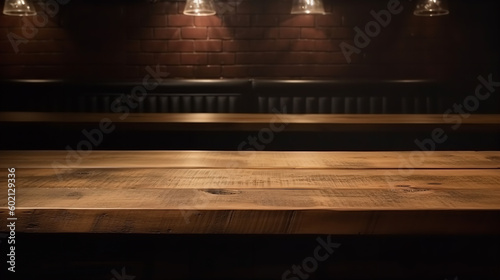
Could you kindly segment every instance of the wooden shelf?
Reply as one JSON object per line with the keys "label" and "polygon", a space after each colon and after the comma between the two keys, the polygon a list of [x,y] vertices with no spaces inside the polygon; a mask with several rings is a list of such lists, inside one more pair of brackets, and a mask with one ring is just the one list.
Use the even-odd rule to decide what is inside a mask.
{"label": "wooden shelf", "polygon": [[[77,165],[66,151],[1,151],[0,155],[1,177],[7,178],[7,168],[16,167],[16,215],[18,219],[15,230],[22,232],[134,233],[259,234],[500,234],[500,152],[254,152],[156,151],[94,151],[82,157]],[[8,218],[6,189],[0,193],[0,219]],[[414,164],[404,165],[413,158]]]}
{"label": "wooden shelf", "polygon": [[434,128],[438,126],[451,127],[456,124],[457,119],[461,121],[461,130],[468,129],[479,129],[489,131],[495,131],[500,130],[500,114],[474,115],[464,118],[459,115],[451,115],[446,118],[440,114],[435,115],[429,114],[343,114],[339,115],[331,114],[235,114],[203,113],[171,113],[167,114],[151,113],[135,113],[126,115],[109,113],[59,113],[37,112],[0,112],[0,124],[27,124],[69,126],[77,126],[87,124],[97,124],[102,121],[111,122],[117,126],[144,129],[192,130],[233,131],[260,130],[273,124],[280,128],[284,124],[287,131],[314,131],[382,129],[386,128],[402,130],[413,130],[417,128]]}

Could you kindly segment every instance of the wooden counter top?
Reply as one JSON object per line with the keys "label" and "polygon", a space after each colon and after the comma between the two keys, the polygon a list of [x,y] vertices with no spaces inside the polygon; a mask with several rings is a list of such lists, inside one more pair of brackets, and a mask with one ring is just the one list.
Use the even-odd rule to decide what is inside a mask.
{"label": "wooden counter top", "polygon": [[93,151],[79,158],[65,151],[0,151],[0,178],[4,178],[3,190],[0,194],[0,219],[7,221],[7,168],[16,168],[16,232],[142,233],[194,233],[198,234],[221,233],[256,234],[500,234],[500,152],[266,152],[166,151]]}

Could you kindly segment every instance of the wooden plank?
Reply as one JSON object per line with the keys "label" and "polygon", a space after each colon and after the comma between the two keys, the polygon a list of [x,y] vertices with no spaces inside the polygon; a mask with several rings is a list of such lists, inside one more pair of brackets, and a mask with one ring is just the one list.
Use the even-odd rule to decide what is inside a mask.
{"label": "wooden plank", "polygon": [[473,189],[481,192],[500,189],[500,170],[492,169],[446,169],[440,170],[434,169],[414,170],[408,173],[393,169],[382,170],[378,169],[361,170],[355,169],[340,170],[320,169],[194,169],[166,169],[162,168],[148,169],[143,168],[129,169],[118,168],[98,169],[94,168],[80,169],[23,169],[16,169],[17,183],[23,190],[33,188],[68,189],[129,189],[133,192],[148,189],[197,189],[246,190],[259,189],[263,191],[278,190],[333,190],[338,189],[361,190],[373,189],[385,190],[389,189],[407,192],[424,192],[431,193],[444,190],[468,190]]}
{"label": "wooden plank", "polygon": [[482,158],[484,155],[484,159],[492,161],[496,163],[500,163],[500,154],[499,154],[496,152],[481,151],[482,152],[478,152],[478,153]]}
{"label": "wooden plank", "polygon": [[[240,188],[233,186],[222,188],[143,188],[104,188],[93,182],[89,182],[87,188],[42,188],[24,187],[20,182],[15,195],[20,198],[16,204],[18,208],[43,209],[117,209],[198,210],[279,210],[320,209],[344,211],[365,211],[388,210],[392,211],[411,210],[500,210],[500,189],[498,185],[491,184],[471,183],[454,188],[401,187],[397,188],[389,188],[385,186],[364,188],[355,184],[343,187],[321,188],[278,187],[262,188]],[[7,194],[0,194],[2,200],[1,207],[7,208]]]}
{"label": "wooden plank", "polygon": [[[10,123],[25,124],[29,123],[46,124],[54,124],[76,126],[84,124],[96,124],[102,121],[110,121],[116,125],[126,125],[131,128],[139,129],[144,128],[151,128],[181,130],[211,130],[234,131],[259,130],[263,128],[269,128],[272,123],[280,130],[285,127],[287,131],[306,131],[329,130],[350,130],[382,128],[414,129],[418,127],[434,128],[438,125],[449,127],[455,124],[448,121],[440,114],[311,114],[246,114],[178,113],[167,114],[155,113],[115,114],[105,113],[58,113],[36,112],[0,112],[0,123],[6,124]],[[461,129],[468,127],[491,130],[499,130],[500,114],[474,114],[467,118],[463,118],[458,115],[452,116],[462,120]]]}
{"label": "wooden plank", "polygon": [[[500,211],[361,211],[293,210],[235,211],[231,210],[203,211],[196,210],[190,211],[144,209],[21,209],[17,213],[16,230],[20,232],[37,233],[137,233],[160,234],[347,234],[412,234],[500,234],[500,228],[498,222],[500,215]],[[0,218],[5,219],[8,213],[4,210],[0,210]]]}
{"label": "wooden plank", "polygon": [[[20,169],[15,171],[17,176],[17,209],[19,220],[17,230],[25,232],[100,232],[157,233],[274,233],[386,234],[500,233],[500,172],[496,170],[416,170],[414,175],[404,178],[395,170],[363,170],[243,170],[141,169],[66,169],[68,178],[59,181],[51,169]],[[0,194],[0,218],[7,218],[6,203],[6,191]]]}
{"label": "wooden plank", "polygon": [[54,168],[58,169],[69,168],[212,168],[221,168],[225,169],[238,168],[263,169],[278,168],[309,169],[400,169],[404,170],[437,168],[458,169],[500,168],[500,151],[481,152],[463,151],[451,151],[429,152],[414,151],[402,152],[270,152],[264,151],[260,152],[242,151],[237,152],[227,151],[94,151],[80,155],[64,151],[0,151],[0,168]]}

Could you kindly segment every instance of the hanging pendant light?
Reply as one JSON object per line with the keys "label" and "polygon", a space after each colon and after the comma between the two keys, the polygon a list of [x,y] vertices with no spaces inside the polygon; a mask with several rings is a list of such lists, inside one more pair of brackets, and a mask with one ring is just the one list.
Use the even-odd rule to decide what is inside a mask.
{"label": "hanging pendant light", "polygon": [[325,12],[322,0],[293,0],[292,11],[291,9],[291,14],[325,14]]}
{"label": "hanging pendant light", "polygon": [[213,0],[187,0],[185,8],[183,13],[186,15],[195,16],[208,16],[215,15],[216,13],[213,2]]}
{"label": "hanging pendant light", "polygon": [[446,15],[449,14],[448,6],[447,5],[445,0],[419,0],[417,3],[416,8],[414,11],[414,15],[419,16],[427,16],[429,17]]}
{"label": "hanging pendant light", "polygon": [[5,0],[4,8],[3,10],[3,14],[13,16],[33,16],[37,14],[35,9],[33,5],[30,1],[31,0]]}

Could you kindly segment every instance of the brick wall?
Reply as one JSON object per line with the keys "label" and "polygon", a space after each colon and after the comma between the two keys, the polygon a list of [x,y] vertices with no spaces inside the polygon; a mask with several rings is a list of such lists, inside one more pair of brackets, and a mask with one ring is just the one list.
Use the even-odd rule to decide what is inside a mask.
{"label": "brick wall", "polygon": [[[340,47],[342,42],[355,46],[355,27],[365,28],[366,24],[374,20],[369,11],[387,9],[389,0],[324,0],[329,15],[289,15],[292,0],[244,0],[224,6],[217,16],[193,17],[183,15],[184,1],[160,1],[152,4],[144,0],[121,1],[70,0],[67,4],[47,10],[45,16],[23,18],[0,15],[0,78],[22,78],[125,79],[142,78],[145,74],[145,66],[158,64],[173,78],[295,78],[299,79],[376,78],[404,78],[473,79],[479,74],[498,71],[499,35],[496,2],[492,1],[450,1],[451,15],[442,17],[426,18],[412,16],[414,2],[401,0],[402,12],[391,17],[390,23],[371,39],[370,43],[351,56],[352,61],[348,63]],[[18,53],[14,51],[11,41],[18,43]]]}

